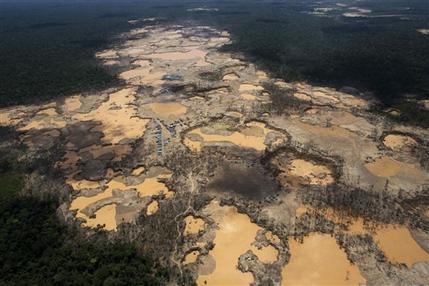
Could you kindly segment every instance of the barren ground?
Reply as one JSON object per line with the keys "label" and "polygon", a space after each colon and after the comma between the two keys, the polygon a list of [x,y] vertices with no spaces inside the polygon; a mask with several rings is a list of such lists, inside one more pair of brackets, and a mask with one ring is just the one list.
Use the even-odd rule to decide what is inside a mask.
{"label": "barren ground", "polygon": [[[65,195],[59,213],[69,223],[79,224],[84,230],[105,229],[114,237],[125,234],[130,239],[155,242],[145,244],[146,250],[155,252],[178,273],[170,278],[174,284],[189,280],[201,285],[254,285],[337,284],[426,284],[429,280],[429,232],[427,202],[429,179],[428,164],[421,160],[421,155],[429,151],[429,130],[399,125],[368,111],[374,100],[356,92],[350,94],[330,88],[272,78],[242,56],[221,52],[219,48],[230,41],[228,32],[206,27],[147,25],[124,34],[110,50],[100,51],[96,56],[106,67],[118,70],[124,85],[98,93],[78,94],[40,105],[20,106],[0,110],[0,126],[12,126],[19,132],[19,143],[26,147],[26,156],[37,158],[39,154],[51,153],[52,165],[48,167],[61,175],[52,178],[36,171],[28,176],[34,192],[59,189]],[[280,114],[273,104],[274,96],[287,96],[286,111]],[[349,17],[369,11],[348,12]],[[60,186],[54,189],[49,185],[50,179]]]}

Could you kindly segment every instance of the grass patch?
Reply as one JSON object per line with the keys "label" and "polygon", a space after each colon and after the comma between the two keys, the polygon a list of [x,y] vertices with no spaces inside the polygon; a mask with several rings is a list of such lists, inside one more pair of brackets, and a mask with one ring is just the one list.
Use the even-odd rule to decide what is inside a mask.
{"label": "grass patch", "polygon": [[20,190],[22,189],[23,185],[23,174],[17,171],[11,171],[4,173],[0,173],[0,202],[16,197]]}

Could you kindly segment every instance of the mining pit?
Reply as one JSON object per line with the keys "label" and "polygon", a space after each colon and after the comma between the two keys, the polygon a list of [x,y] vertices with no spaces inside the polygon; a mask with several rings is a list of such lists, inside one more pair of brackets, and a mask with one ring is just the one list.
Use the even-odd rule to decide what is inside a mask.
{"label": "mining pit", "polygon": [[[110,48],[95,55],[103,65],[122,71],[116,75],[124,81],[118,86],[101,91],[76,94],[36,105],[22,105],[0,110],[0,126],[12,127],[20,134],[15,148],[23,148],[23,159],[37,161],[42,156],[47,156],[49,164],[28,175],[32,193],[59,193],[62,203],[58,212],[65,222],[79,226],[82,232],[106,231],[111,239],[124,239],[141,244],[143,250],[153,253],[171,269],[171,285],[185,285],[185,281],[203,285],[359,285],[426,285],[429,280],[427,197],[429,193],[429,171],[424,163],[429,144],[429,130],[403,125],[369,111],[377,102],[360,92],[348,93],[343,90],[274,78],[243,56],[222,51],[223,46],[231,42],[229,33],[205,26],[156,24],[151,21],[141,21],[141,25],[120,36]],[[285,98],[278,107],[275,95]]]}

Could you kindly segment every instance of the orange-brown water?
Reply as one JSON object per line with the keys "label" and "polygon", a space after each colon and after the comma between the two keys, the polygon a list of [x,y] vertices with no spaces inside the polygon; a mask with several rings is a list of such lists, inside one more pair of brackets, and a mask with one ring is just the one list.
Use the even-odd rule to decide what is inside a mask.
{"label": "orange-brown water", "polygon": [[357,266],[351,264],[348,260],[346,255],[339,247],[334,238],[326,234],[312,233],[309,237],[305,237],[302,244],[292,239],[289,239],[289,245],[291,256],[289,263],[285,265],[282,271],[282,285],[286,286],[295,285],[356,285],[365,284],[365,280],[362,276]]}
{"label": "orange-brown water", "polygon": [[[190,134],[196,134],[202,137],[204,142],[230,142],[238,146],[248,148],[252,148],[256,150],[261,151],[266,148],[265,141],[265,135],[270,131],[265,126],[265,124],[257,122],[249,122],[247,125],[246,131],[236,131],[231,133],[227,135],[215,134],[205,134],[200,127],[191,131]],[[201,150],[201,142],[192,140],[188,138],[185,138],[184,143],[187,146],[192,150],[199,151]],[[253,129],[258,129],[258,132],[247,132]]]}
{"label": "orange-brown water", "polygon": [[203,210],[216,222],[217,228],[214,241],[214,248],[208,253],[216,261],[216,266],[212,273],[204,275],[199,275],[197,282],[198,285],[248,285],[253,282],[253,277],[251,273],[243,273],[237,267],[239,257],[247,251],[251,249],[254,253],[261,255],[263,261],[269,262],[274,261],[277,256],[277,251],[271,247],[263,248],[258,252],[252,244],[255,240],[256,234],[260,227],[252,223],[247,215],[238,213],[236,208],[231,206],[220,206],[218,201],[213,201]]}
{"label": "orange-brown water", "polygon": [[165,102],[161,103],[153,103],[149,104],[149,106],[154,113],[159,116],[165,118],[176,118],[176,117],[186,113],[187,109],[185,106],[179,103],[173,102]]}
{"label": "orange-brown water", "polygon": [[412,267],[415,263],[423,261],[429,261],[429,254],[417,244],[406,227],[395,226],[393,225],[389,225],[384,227],[377,229],[374,236],[374,239],[381,249],[385,254],[390,261],[400,263],[405,263],[408,267]]}
{"label": "orange-brown water", "polygon": [[86,222],[82,224],[85,226],[94,228],[98,226],[103,226],[104,229],[110,231],[115,231],[117,227],[116,220],[116,206],[115,204],[111,204],[100,208],[99,210],[95,212],[95,217],[93,218],[86,218]]}

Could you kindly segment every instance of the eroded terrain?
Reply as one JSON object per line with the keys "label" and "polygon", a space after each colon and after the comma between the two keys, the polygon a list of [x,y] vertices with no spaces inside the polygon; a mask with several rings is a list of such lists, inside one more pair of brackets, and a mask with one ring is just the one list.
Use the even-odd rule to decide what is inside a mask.
{"label": "eroded terrain", "polygon": [[110,49],[97,53],[97,58],[123,80],[123,85],[97,93],[79,94],[39,105],[21,106],[0,110],[0,125],[16,128],[27,158],[36,158],[48,154],[52,166],[34,171],[28,179],[34,192],[61,189],[64,203],[58,211],[67,222],[79,224],[84,230],[105,229],[113,236],[123,236],[141,243],[143,250],[155,252],[162,262],[172,268],[171,281],[177,284],[195,282],[199,285],[245,285],[348,284],[352,285],[425,284],[429,281],[428,164],[424,159],[429,149],[429,130],[399,125],[369,111],[375,101],[369,96],[347,87],[340,90],[273,78],[240,55],[221,52],[220,48],[231,41],[228,32],[205,27],[155,25],[130,30]]}

